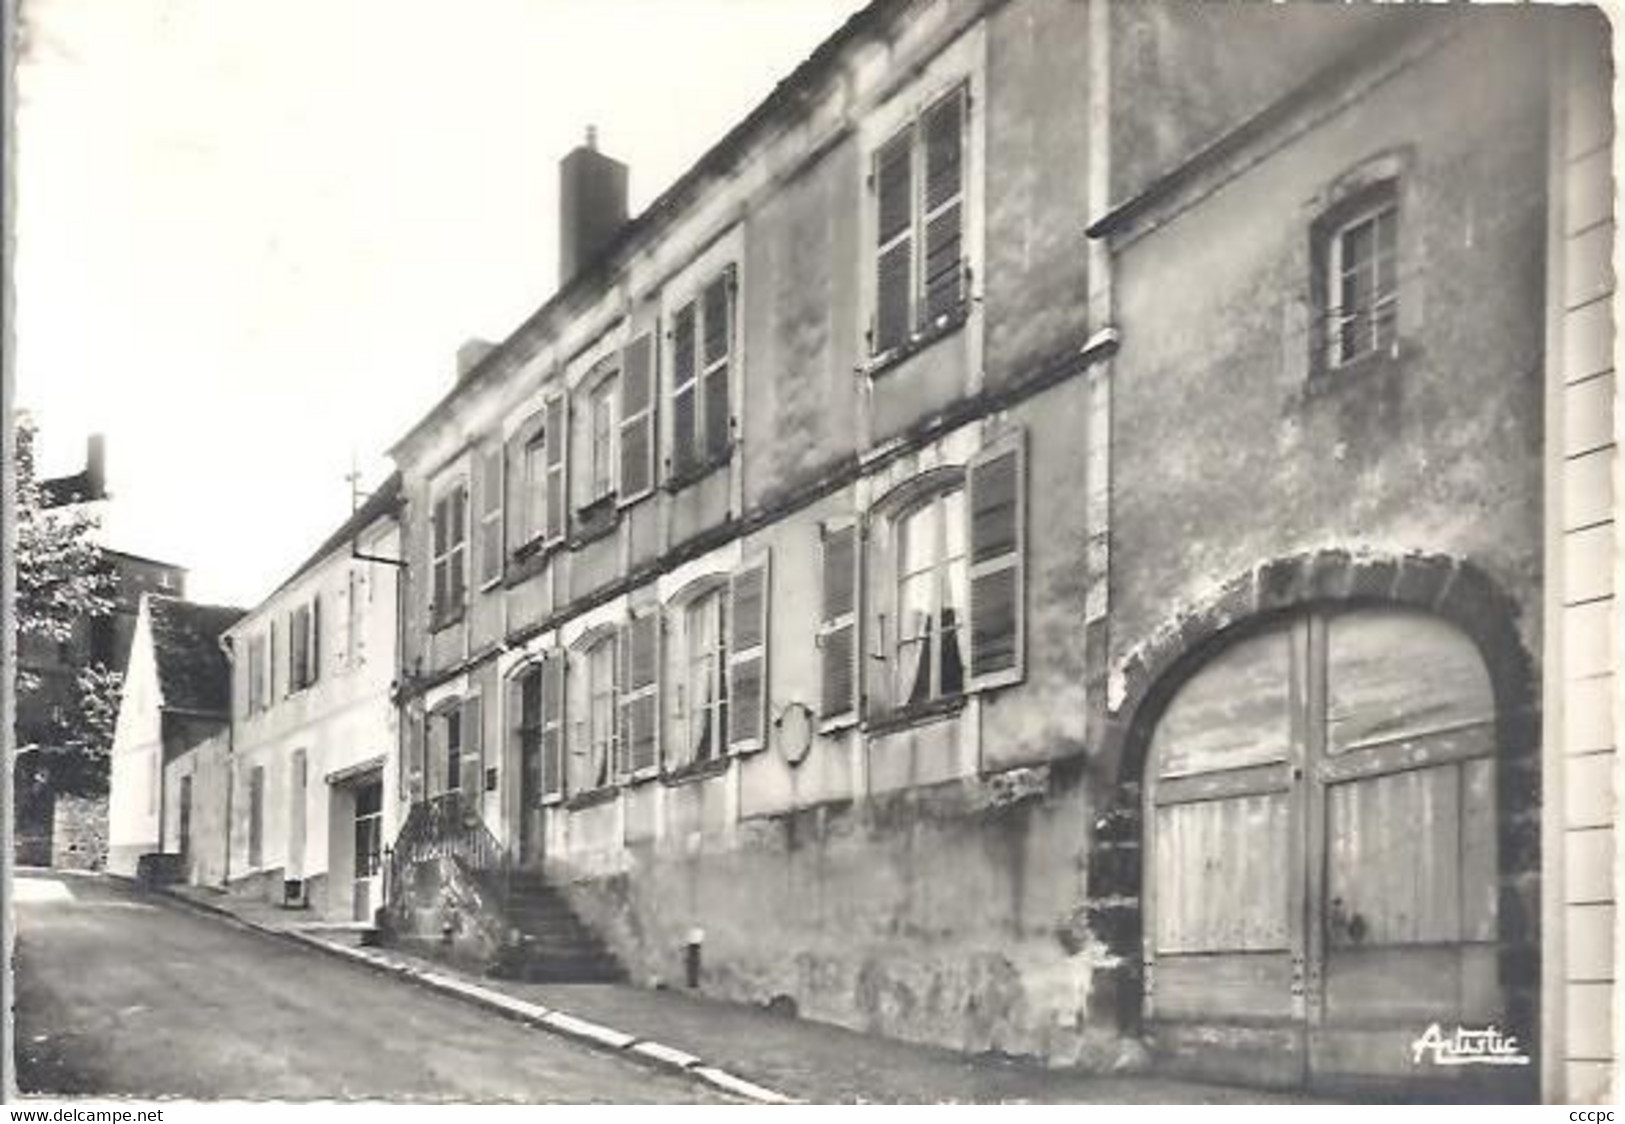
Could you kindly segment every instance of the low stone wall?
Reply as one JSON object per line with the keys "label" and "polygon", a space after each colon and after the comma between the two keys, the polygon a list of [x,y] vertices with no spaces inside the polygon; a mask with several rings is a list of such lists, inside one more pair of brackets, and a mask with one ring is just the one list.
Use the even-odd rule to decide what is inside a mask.
{"label": "low stone wall", "polygon": [[385,911],[385,943],[412,949],[480,971],[491,970],[500,964],[506,944],[507,926],[500,902],[481,878],[453,856],[444,856],[415,865],[402,879]]}
{"label": "low stone wall", "polygon": [[108,797],[84,797],[64,795],[56,798],[51,839],[52,865],[59,869],[86,870],[101,870],[108,864]]}
{"label": "low stone wall", "polygon": [[549,869],[581,918],[601,934],[639,985],[685,987],[691,938],[698,937],[700,991],[869,1032],[980,1054],[1020,1056],[1054,1064],[1111,1072],[1143,1064],[1143,1048],[1117,1023],[1115,997],[1097,994],[1096,984],[1113,957],[1090,927],[1086,889],[1092,828],[1089,791],[1080,769],[1029,768],[853,803],[839,803],[742,821],[731,841],[708,837],[698,846],[630,847],[619,871]]}

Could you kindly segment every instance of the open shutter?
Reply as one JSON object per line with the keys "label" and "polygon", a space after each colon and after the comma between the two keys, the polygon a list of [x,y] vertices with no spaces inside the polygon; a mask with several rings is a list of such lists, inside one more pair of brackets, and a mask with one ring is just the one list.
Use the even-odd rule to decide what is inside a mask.
{"label": "open shutter", "polygon": [[273,617],[268,624],[267,700],[267,708],[275,703],[278,698],[277,691],[277,667],[279,646],[277,620]]}
{"label": "open shutter", "polygon": [[659,763],[659,721],[660,614],[649,612],[632,620],[621,629],[620,723],[621,775],[635,777],[650,775]]}
{"label": "open shutter", "polygon": [[680,478],[693,470],[698,463],[699,416],[697,366],[697,302],[690,302],[676,312],[672,333],[673,424],[672,473]]}
{"label": "open shutter", "polygon": [[541,674],[542,731],[541,736],[542,779],[541,791],[544,803],[559,799],[565,794],[565,774],[563,753],[566,657],[562,651],[551,651],[544,656]]}
{"label": "open shutter", "polygon": [[313,684],[319,680],[321,668],[322,635],[321,630],[321,598],[319,594],[313,596],[310,608],[310,648],[308,681]]}
{"label": "open shutter", "polygon": [[437,620],[446,610],[448,603],[447,537],[449,522],[449,498],[444,496],[435,501],[432,512],[432,598],[430,604],[430,615],[432,620]]}
{"label": "open shutter", "polygon": [[654,351],[652,334],[644,334],[630,344],[623,353],[620,389],[620,502],[623,506],[649,493],[653,489],[655,476],[654,401]]}
{"label": "open shutter", "polygon": [[486,451],[481,462],[478,505],[479,525],[477,546],[479,554],[478,566],[479,580],[482,586],[495,582],[502,577],[504,558],[503,480],[505,459],[503,446],[499,445]]}
{"label": "open shutter", "polygon": [[874,173],[877,223],[877,256],[875,306],[872,351],[881,354],[907,343],[910,335],[913,281],[913,253],[914,178],[913,173],[914,128],[910,125],[880,149],[876,156]]}
{"label": "open shutter", "polygon": [[769,559],[765,556],[758,561],[748,563],[732,575],[729,588],[728,691],[729,708],[728,749],[735,753],[752,753],[766,746],[768,613],[770,602]]}
{"label": "open shutter", "polygon": [[992,443],[973,458],[968,467],[969,494],[967,539],[970,545],[969,596],[970,638],[970,670],[967,689],[977,690],[1021,681],[1024,675],[1024,612],[1025,478],[1024,432],[1018,430]]}
{"label": "open shutter", "polygon": [[920,330],[943,324],[962,310],[964,296],[964,260],[962,240],[963,210],[963,145],[966,98],[963,86],[931,106],[923,120],[924,158],[924,198],[923,235],[925,242],[922,268]]}
{"label": "open shutter", "polygon": [[821,689],[819,715],[823,729],[857,718],[860,665],[860,650],[858,640],[858,528],[856,523],[824,524],[821,557],[821,603],[818,639],[821,668]]}
{"label": "open shutter", "polygon": [[568,442],[567,397],[558,394],[546,404],[545,438],[546,468],[545,501],[546,520],[543,538],[546,542],[553,542],[562,539],[566,533]]}
{"label": "open shutter", "polygon": [[462,699],[460,728],[461,738],[460,783],[464,801],[477,808],[483,788],[483,749],[482,696],[475,694]]}
{"label": "open shutter", "polygon": [[706,287],[703,296],[703,408],[704,456],[707,464],[713,464],[726,457],[731,443],[731,409],[729,396],[732,334],[733,272],[731,268],[724,271]]}

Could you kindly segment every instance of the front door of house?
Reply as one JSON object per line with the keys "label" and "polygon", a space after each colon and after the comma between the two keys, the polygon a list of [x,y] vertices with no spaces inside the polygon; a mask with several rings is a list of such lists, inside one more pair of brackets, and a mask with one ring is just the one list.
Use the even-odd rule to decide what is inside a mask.
{"label": "front door of house", "polygon": [[178,847],[182,868],[190,874],[191,850],[192,777],[188,774],[180,779],[178,803]]}
{"label": "front door of house", "polygon": [[382,781],[375,780],[358,786],[355,790],[355,815],[353,829],[353,867],[354,877],[352,918],[357,921],[371,921],[374,909],[381,904],[382,836]]}
{"label": "front door of house", "polygon": [[1397,607],[1308,614],[1255,631],[1223,647],[1178,689],[1155,728],[1146,772],[1144,1007],[1164,1058],[1181,1068],[1278,1084],[1345,1086],[1407,1084],[1485,1073],[1440,1065],[1413,1047],[1436,1024],[1444,1035],[1506,1022],[1499,968],[1494,699],[1486,670],[1474,644],[1452,625],[1426,614]]}

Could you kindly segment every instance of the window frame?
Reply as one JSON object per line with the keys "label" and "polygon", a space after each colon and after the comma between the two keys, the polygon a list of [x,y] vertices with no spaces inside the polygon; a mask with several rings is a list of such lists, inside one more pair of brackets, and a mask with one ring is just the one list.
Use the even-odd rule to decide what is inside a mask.
{"label": "window frame", "polygon": [[[972,293],[974,242],[971,219],[974,161],[978,153],[975,138],[976,74],[968,68],[951,79],[937,83],[910,103],[906,112],[893,117],[869,150],[866,193],[865,256],[867,327],[862,351],[866,373],[876,374],[966,323],[974,300]],[[955,307],[926,322],[930,223],[956,206],[959,210],[959,298]],[[957,190],[932,207],[928,198],[928,121],[954,98],[959,100],[959,169]],[[880,266],[885,255],[907,240],[909,244],[907,297],[903,340],[882,345]],[[909,219],[889,237],[882,236],[881,217],[884,159],[900,142],[907,145]]]}
{"label": "window frame", "polygon": [[[583,755],[587,758],[583,782],[579,785],[571,784],[566,770],[566,784],[578,796],[587,796],[615,788],[618,784],[619,688],[619,631],[611,629],[596,631],[589,643],[580,649],[583,714],[576,721],[575,737],[571,739],[570,756]],[[600,730],[599,704],[604,708],[603,721],[605,729]],[[599,682],[599,675],[607,675],[607,685]]]}
{"label": "window frame", "polygon": [[[577,508],[578,519],[585,512],[597,510],[601,504],[614,505],[617,497],[619,468],[619,385],[620,367],[618,362],[594,376],[581,392],[585,401],[586,470],[584,474],[586,490],[583,500]],[[598,425],[600,406],[606,414],[606,423],[601,434]],[[599,480],[600,466],[604,469],[604,481]]]}
{"label": "window frame", "polygon": [[[430,631],[438,631],[461,622],[466,614],[469,591],[468,549],[470,512],[468,476],[460,474],[445,481],[434,489],[430,512]],[[460,496],[460,519],[456,520],[457,539],[452,540],[448,530],[444,549],[440,548],[443,504],[448,511],[458,506],[454,501]],[[460,562],[462,580],[454,603],[450,600],[451,589],[446,588],[447,602],[442,604],[440,570],[443,562],[446,568],[446,586],[450,587],[454,560]]]}
{"label": "window frame", "polygon": [[[680,758],[672,762],[672,772],[703,768],[728,757],[727,719],[728,715],[728,585],[726,579],[720,579],[696,592],[677,608],[682,614],[682,644],[679,663],[681,672],[676,709],[681,745]],[[699,709],[694,702],[697,666],[709,660],[709,702],[702,708],[710,712],[711,722],[707,735],[710,751],[702,758],[696,751],[694,724]],[[711,641],[706,652],[697,651],[699,637],[696,622],[706,615],[708,609],[710,615]]]}
{"label": "window frame", "polygon": [[[735,420],[735,392],[741,377],[742,352],[739,329],[739,267],[735,260],[699,272],[699,280],[683,293],[663,337],[670,356],[670,385],[664,389],[665,413],[669,418],[669,450],[664,459],[663,488],[674,493],[730,463],[737,440]],[[722,316],[726,322],[720,337],[724,349],[714,357],[707,357],[706,348],[712,315],[707,310],[707,296],[720,284],[723,293]],[[683,458],[679,402],[686,394],[692,397],[692,449],[688,459]],[[710,416],[708,388],[720,374],[724,381],[725,416],[715,420]],[[693,324],[686,350],[680,344],[685,317]],[[724,430],[720,438],[713,436],[713,422]],[[686,366],[689,377],[682,378]]]}
{"label": "window frame", "polygon": [[[1307,367],[1310,392],[1317,393],[1368,370],[1391,368],[1405,354],[1404,229],[1410,155],[1404,149],[1377,153],[1341,175],[1311,202],[1307,225]],[[1363,311],[1369,347],[1355,355],[1342,352],[1340,293],[1345,235],[1374,220],[1371,264],[1372,295]],[[1378,253],[1375,241],[1384,216],[1393,226],[1392,255]],[[1390,257],[1391,284],[1385,289],[1378,288],[1379,258]],[[1387,325],[1386,340],[1379,345],[1379,309]]]}

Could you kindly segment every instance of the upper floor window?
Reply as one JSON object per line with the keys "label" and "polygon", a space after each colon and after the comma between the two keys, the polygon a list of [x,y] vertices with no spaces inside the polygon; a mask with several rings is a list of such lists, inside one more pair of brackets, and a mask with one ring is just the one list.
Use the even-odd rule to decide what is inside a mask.
{"label": "upper floor window", "polygon": [[453,708],[442,716],[444,744],[444,792],[460,791],[462,786],[462,767],[463,745],[462,717],[460,710]]}
{"label": "upper floor window", "polygon": [[967,285],[964,244],[965,150],[968,88],[962,84],[929,105],[917,118],[902,126],[875,154],[871,180],[874,199],[875,281],[870,350],[880,356],[901,348],[920,336],[949,326],[964,315]]}
{"label": "upper floor window", "polygon": [[593,388],[588,395],[589,429],[588,504],[613,495],[615,488],[615,455],[617,378],[613,375],[601,379]]}
{"label": "upper floor window", "polygon": [[439,625],[460,619],[466,596],[466,553],[468,499],[466,483],[460,481],[442,493],[434,503],[432,517],[433,623]]}
{"label": "upper floor window", "polygon": [[726,460],[732,445],[730,389],[730,373],[734,352],[735,269],[730,265],[705,284],[699,297],[682,306],[675,315],[671,334],[672,356],[672,475],[679,483]]}
{"label": "upper floor window", "polygon": [[317,681],[320,671],[321,621],[319,597],[314,597],[309,603],[296,608],[289,614],[289,691],[296,692],[305,689]]}
{"label": "upper floor window", "polygon": [[269,662],[267,658],[267,635],[259,634],[248,638],[247,679],[247,705],[249,713],[255,713],[268,708],[270,704],[269,673]]}
{"label": "upper floor window", "polygon": [[1399,208],[1390,187],[1332,233],[1329,254],[1328,292],[1332,296],[1328,314],[1329,362],[1333,368],[1394,348],[1394,315],[1399,294],[1396,266]]}

